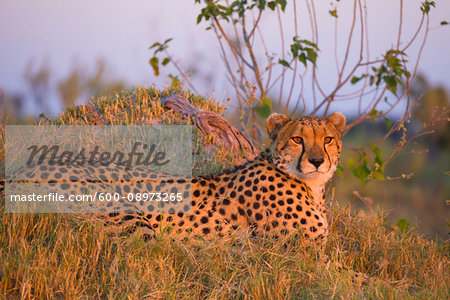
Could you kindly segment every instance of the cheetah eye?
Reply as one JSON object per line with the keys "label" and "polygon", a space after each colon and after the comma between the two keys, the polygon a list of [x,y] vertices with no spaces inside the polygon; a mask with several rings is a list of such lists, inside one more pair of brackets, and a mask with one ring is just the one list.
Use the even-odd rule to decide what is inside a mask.
{"label": "cheetah eye", "polygon": [[332,143],[331,142],[333,139],[333,137],[325,137],[324,142],[326,144]]}
{"label": "cheetah eye", "polygon": [[292,140],[295,141],[293,142],[297,144],[301,144],[303,143],[303,139],[300,137],[292,137]]}

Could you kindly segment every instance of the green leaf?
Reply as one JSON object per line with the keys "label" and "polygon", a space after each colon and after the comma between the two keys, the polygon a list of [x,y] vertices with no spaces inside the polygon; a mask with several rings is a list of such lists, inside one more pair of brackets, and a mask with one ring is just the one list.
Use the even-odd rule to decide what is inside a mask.
{"label": "green leaf", "polygon": [[440,22],[441,27],[442,26],[450,24],[446,21],[444,21]]}
{"label": "green leaf", "polygon": [[310,48],[306,48],[307,56],[308,60],[310,60],[315,66],[317,57],[317,53],[314,49]]}
{"label": "green leaf", "polygon": [[267,4],[269,8],[273,11],[274,11],[276,4],[274,1],[272,1]]}
{"label": "green leaf", "polygon": [[287,1],[285,0],[276,0],[277,3],[280,4],[282,12],[283,11],[284,13],[285,9],[286,5],[287,5]]}
{"label": "green leaf", "polygon": [[151,49],[153,48],[162,45],[158,42],[156,42],[151,46],[148,48]]}
{"label": "green leaf", "polygon": [[341,176],[344,172],[344,168],[342,166],[338,165],[336,169],[336,172],[337,176]]}
{"label": "green leaf", "polygon": [[353,168],[353,173],[356,178],[360,179],[361,183],[365,183],[367,179],[370,174],[370,170],[368,167],[367,159],[364,159],[354,170]]}
{"label": "green leaf", "polygon": [[375,116],[383,113],[381,112],[383,111],[379,111],[375,109],[371,110],[371,112],[367,115],[370,116]]}
{"label": "green leaf", "polygon": [[163,66],[167,65],[170,61],[170,58],[167,57],[163,59],[162,64]]}
{"label": "green leaf", "polygon": [[387,76],[388,75],[384,76],[383,75],[383,79],[387,85],[387,89],[391,91],[396,96],[397,86],[398,83],[395,75]]}
{"label": "green leaf", "polygon": [[285,60],[279,59],[278,63],[284,66],[285,67],[291,68],[289,63]]}
{"label": "green leaf", "polygon": [[421,10],[424,14],[428,14],[431,8],[431,7],[435,7],[435,1],[425,1],[423,2],[422,3]]}
{"label": "green leaf", "polygon": [[378,180],[383,181],[385,178],[384,174],[382,173],[384,172],[377,170],[379,171],[375,171],[373,175],[373,178]]}
{"label": "green leaf", "polygon": [[363,74],[363,75],[359,77],[353,76],[351,80],[351,84],[355,84],[361,80],[362,79],[368,76],[366,75],[368,74]]}
{"label": "green leaf", "polygon": [[173,39],[171,38],[167,39],[162,43],[158,42],[156,42],[151,46],[148,48],[151,49],[156,48],[154,52],[154,56],[155,55],[159,52],[161,52],[168,48],[168,43]]}
{"label": "green leaf", "polygon": [[406,232],[407,231],[409,227],[409,221],[403,218],[399,220],[396,224],[402,232]]}
{"label": "green leaf", "polygon": [[264,97],[261,99],[261,103],[262,102],[269,106],[270,109],[272,109],[272,103],[271,99],[267,97]]}
{"label": "green leaf", "polygon": [[257,113],[260,118],[265,119],[271,114],[272,110],[272,101],[267,97],[265,97],[260,100],[260,101],[254,108],[256,113]]}
{"label": "green leaf", "polygon": [[298,57],[299,61],[303,63],[306,68],[307,63],[306,61],[306,57],[305,53],[301,53]]}
{"label": "green leaf", "polygon": [[329,10],[330,15],[336,18],[338,18],[337,11],[336,7],[334,10]]}
{"label": "green leaf", "polygon": [[200,14],[197,16],[197,24],[199,24],[202,20],[203,16],[204,15]]}
{"label": "green leaf", "polygon": [[374,149],[375,159],[374,158],[375,164],[373,168],[373,177],[376,179],[380,180],[384,180],[385,179],[384,174],[384,163],[380,149],[374,145],[371,147]]}
{"label": "green leaf", "polygon": [[389,118],[385,117],[384,116],[384,121],[386,128],[386,129],[388,132],[391,128],[391,120]]}
{"label": "green leaf", "polygon": [[149,61],[150,64],[154,72],[155,77],[156,76],[159,76],[159,62],[158,58],[154,56],[155,57],[152,57]]}
{"label": "green leaf", "polygon": [[181,86],[181,82],[178,77],[178,76],[175,75],[175,76],[171,74],[167,75],[172,79],[171,86],[173,88],[177,88]]}
{"label": "green leaf", "polygon": [[298,59],[306,67],[308,59],[314,66],[316,63],[317,58],[318,54],[317,51],[319,51],[317,44],[307,40],[299,40],[297,36],[294,36],[293,39],[294,43],[290,45],[290,49],[292,54],[293,59]]}
{"label": "green leaf", "polygon": [[381,151],[379,148],[380,147],[376,147],[375,149],[374,147],[375,161],[378,164],[382,167],[384,163],[382,158]]}
{"label": "green leaf", "polygon": [[258,9],[263,10],[265,8],[266,2],[265,0],[258,0],[257,3],[258,1],[257,5]]}
{"label": "green leaf", "polygon": [[349,160],[348,158],[347,164],[348,168],[352,169],[356,164],[356,162],[354,158],[350,158]]}
{"label": "green leaf", "polygon": [[299,42],[312,47],[316,49],[317,51],[318,49],[318,48],[317,44],[312,42],[308,40],[300,40]]}
{"label": "green leaf", "polygon": [[367,179],[371,172],[368,166],[368,162],[366,157],[365,159],[366,152],[365,151],[361,151],[358,164],[357,167],[355,161],[353,158],[349,159],[347,163],[349,168],[354,170],[352,170],[353,175],[361,181],[361,183],[365,183]]}

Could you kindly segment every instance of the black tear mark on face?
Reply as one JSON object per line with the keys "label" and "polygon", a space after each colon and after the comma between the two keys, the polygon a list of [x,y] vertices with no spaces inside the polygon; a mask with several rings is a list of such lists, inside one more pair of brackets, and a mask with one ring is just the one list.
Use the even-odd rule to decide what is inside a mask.
{"label": "black tear mark on face", "polygon": [[326,146],[324,143],[324,151],[326,154],[328,159],[329,165],[328,171],[330,171],[332,164],[331,159],[327,151]]}
{"label": "black tear mark on face", "polygon": [[305,149],[304,145],[302,148],[302,152],[299,158],[297,166],[297,170],[301,173],[303,173],[301,168],[301,164],[302,158],[304,154],[305,150]]}
{"label": "black tear mark on face", "polygon": [[[323,146],[324,152],[326,153],[328,160],[329,164],[329,168],[328,168],[327,172],[330,171],[332,164],[330,156],[327,150],[327,149],[326,145],[331,144],[331,142],[326,144],[324,141]],[[324,130],[324,136],[327,136],[327,131],[324,127],[323,132]],[[333,141],[333,138],[332,139]]]}

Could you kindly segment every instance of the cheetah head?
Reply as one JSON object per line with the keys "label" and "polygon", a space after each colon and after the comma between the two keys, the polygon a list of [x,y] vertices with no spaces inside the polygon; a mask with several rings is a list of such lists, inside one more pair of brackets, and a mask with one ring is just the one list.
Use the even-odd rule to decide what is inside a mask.
{"label": "cheetah head", "polygon": [[342,147],[341,137],[346,121],[345,117],[340,113],[337,112],[332,114],[326,119],[310,116],[292,120],[288,116],[274,113],[268,118],[266,122],[269,135],[272,141],[269,151],[275,165],[281,170],[296,178],[304,180],[313,180],[328,181],[333,175],[337,166]]}

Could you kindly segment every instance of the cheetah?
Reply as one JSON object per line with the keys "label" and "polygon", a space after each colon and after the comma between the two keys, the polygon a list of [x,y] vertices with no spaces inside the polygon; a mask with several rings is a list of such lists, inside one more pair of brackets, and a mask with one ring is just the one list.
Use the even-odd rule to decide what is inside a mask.
{"label": "cheetah", "polygon": [[[170,232],[181,238],[185,238],[191,235],[199,235],[204,237],[223,236],[238,231],[248,231],[255,235],[289,235],[298,234],[307,240],[325,240],[328,233],[328,225],[326,216],[324,191],[325,185],[335,173],[342,147],[341,139],[346,120],[341,113],[336,112],[325,118],[308,116],[292,119],[286,115],[274,113],[265,121],[271,142],[269,147],[253,160],[229,170],[205,177],[194,177],[189,180],[180,180],[178,192],[186,194],[188,190],[192,190],[192,208],[190,212],[146,213],[123,212],[98,214],[97,218],[103,221],[108,227],[143,228],[149,235],[154,235],[164,228],[170,228]],[[38,179],[57,180],[66,178],[70,180],[97,172],[102,179],[109,173],[112,178],[120,178],[114,172],[114,168],[106,167],[79,169],[56,166],[50,167],[41,166],[40,171],[29,173],[29,180]],[[159,189],[161,184],[145,185],[144,183],[131,181],[122,187],[125,192],[149,189]],[[70,186],[63,182],[60,187],[67,190]],[[126,179],[133,179],[133,172],[127,174]]]}

